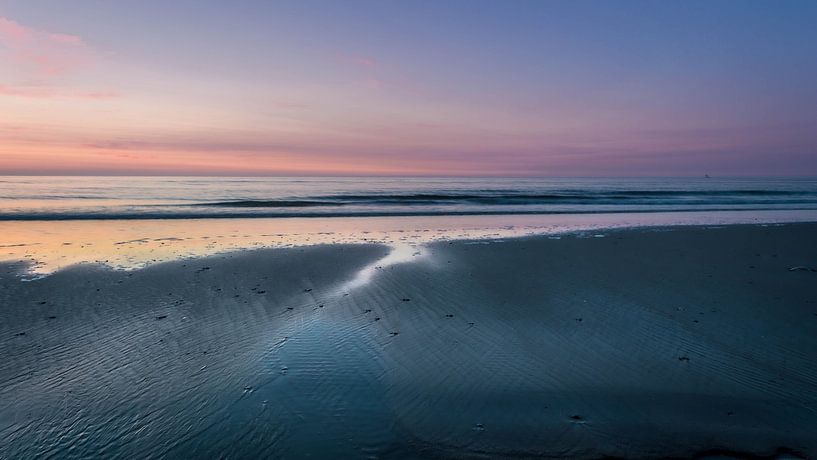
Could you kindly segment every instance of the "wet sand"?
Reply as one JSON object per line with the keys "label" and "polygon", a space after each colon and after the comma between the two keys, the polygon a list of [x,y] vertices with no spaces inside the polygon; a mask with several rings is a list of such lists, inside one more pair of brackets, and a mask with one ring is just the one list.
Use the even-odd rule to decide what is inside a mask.
{"label": "wet sand", "polygon": [[324,244],[352,244],[365,243],[407,247],[413,247],[439,241],[505,238],[621,228],[658,227],[693,225],[763,224],[801,222],[817,222],[817,210],[760,210],[756,211],[604,213],[521,215],[481,215],[408,217],[404,216],[329,218],[254,218],[127,220],[8,221],[0,220],[0,263],[8,261],[28,261],[27,277],[36,278],[73,265],[84,263],[99,264],[122,270],[140,269],[156,263],[215,255],[250,249],[283,248]]}
{"label": "wet sand", "polygon": [[0,458],[285,457],[347,458],[650,457],[817,455],[817,229],[817,223],[776,226],[686,227],[622,230],[489,241],[450,241],[426,245],[406,262],[377,267],[390,250],[381,245],[335,245],[236,252],[199,259],[161,263],[130,272],[89,265],[67,268],[43,278],[25,282],[22,262],[0,266]]}

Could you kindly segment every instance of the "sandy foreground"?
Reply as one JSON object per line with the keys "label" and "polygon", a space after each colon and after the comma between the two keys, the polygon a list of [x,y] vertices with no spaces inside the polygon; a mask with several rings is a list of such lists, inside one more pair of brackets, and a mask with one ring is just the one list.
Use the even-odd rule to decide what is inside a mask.
{"label": "sandy foreground", "polygon": [[817,223],[621,230],[504,240],[438,242],[425,247],[406,262],[377,268],[390,249],[379,245],[335,245],[247,251],[160,264],[129,272],[91,265],[68,268],[41,279],[24,281],[22,263],[0,264],[0,458],[117,458],[312,457],[316,458],[675,457],[734,455],[817,457]]}

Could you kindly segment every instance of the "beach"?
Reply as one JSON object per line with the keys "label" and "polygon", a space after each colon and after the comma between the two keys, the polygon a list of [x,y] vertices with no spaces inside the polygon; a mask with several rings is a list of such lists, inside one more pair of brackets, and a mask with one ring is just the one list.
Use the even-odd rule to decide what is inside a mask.
{"label": "beach", "polygon": [[514,238],[438,241],[423,245],[403,260],[382,264],[392,249],[382,244],[335,244],[235,251],[117,271],[99,264],[74,265],[36,279],[25,278],[25,262],[5,262],[0,269],[0,458],[288,457],[351,458],[703,457],[720,455],[813,457],[817,449],[817,223],[779,225],[683,226],[588,231]]}
{"label": "beach", "polygon": [[817,459],[817,26],[817,1],[615,2],[459,0],[439,1],[104,1],[6,0],[0,8],[0,460],[283,459],[581,459]]}

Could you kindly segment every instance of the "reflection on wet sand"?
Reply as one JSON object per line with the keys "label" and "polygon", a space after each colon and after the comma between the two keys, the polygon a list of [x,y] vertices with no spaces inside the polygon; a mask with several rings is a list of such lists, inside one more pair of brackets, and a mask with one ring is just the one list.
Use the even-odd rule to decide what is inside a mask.
{"label": "reflection on wet sand", "polygon": [[645,458],[813,458],[817,450],[817,348],[815,299],[816,224],[794,224],[603,230],[540,237],[431,243],[414,252],[372,244],[334,245],[243,251],[122,271],[93,265],[75,266],[29,282],[17,277],[20,264],[0,265],[0,458]]}
{"label": "reflection on wet sand", "polygon": [[81,263],[95,263],[126,270],[141,268],[150,264],[246,249],[346,243],[377,243],[402,248],[392,258],[408,254],[408,259],[423,244],[440,240],[489,239],[626,227],[678,225],[711,225],[737,223],[766,223],[817,220],[817,211],[777,211],[731,212],[643,213],[476,216],[458,216],[335,218],[258,218],[236,219],[56,221],[0,221],[0,261],[26,261],[29,265],[28,276],[43,276],[65,267]]}

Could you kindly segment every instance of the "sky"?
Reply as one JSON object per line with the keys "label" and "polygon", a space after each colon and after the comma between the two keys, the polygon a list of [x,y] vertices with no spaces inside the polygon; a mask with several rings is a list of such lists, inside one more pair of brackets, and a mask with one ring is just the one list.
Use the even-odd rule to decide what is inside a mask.
{"label": "sky", "polygon": [[817,175],[817,2],[780,0],[632,1],[420,0],[404,1],[132,0],[0,0],[0,174],[265,175],[600,176]]}

